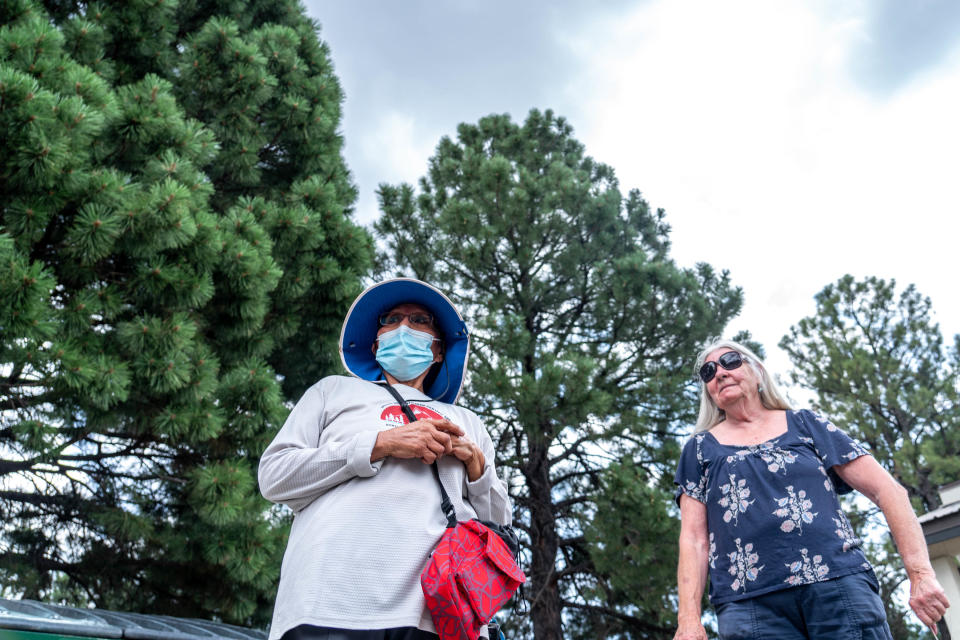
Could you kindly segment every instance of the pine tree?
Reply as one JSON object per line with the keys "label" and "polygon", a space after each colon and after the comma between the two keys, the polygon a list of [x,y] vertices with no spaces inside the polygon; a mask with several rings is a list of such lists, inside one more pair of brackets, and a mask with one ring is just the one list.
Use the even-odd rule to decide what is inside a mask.
{"label": "pine tree", "polygon": [[0,193],[0,509],[5,524],[0,539],[0,578],[6,595],[262,624],[271,610],[287,522],[258,495],[255,484],[256,459],[286,415],[285,402],[334,366],[339,323],[371,258],[371,239],[349,219],[355,192],[341,156],[338,128],[342,96],[326,48],[296,2],[168,2],[100,3],[11,0],[0,4]]}
{"label": "pine tree", "polygon": [[[456,139],[442,138],[416,193],[410,185],[380,186],[382,216],[375,226],[386,242],[380,268],[417,276],[445,288],[468,316],[472,334],[470,381],[463,404],[482,414],[495,439],[501,473],[507,474],[516,508],[515,521],[526,535],[529,615],[510,619],[511,633],[524,633],[528,618],[537,639],[625,637],[668,638],[673,635],[669,594],[676,581],[676,525],[667,521],[679,430],[688,431],[695,407],[691,369],[697,346],[739,312],[741,293],[706,264],[683,270],[670,259],[668,232],[663,211],[652,212],[636,190],[623,197],[612,169],[589,158],[564,119],[534,109],[521,126],[506,116],[492,116],[458,127]],[[638,577],[628,560],[650,563]]]}
{"label": "pine tree", "polygon": [[[799,321],[779,343],[793,361],[792,381],[816,394],[815,408],[870,448],[872,455],[906,488],[919,514],[940,506],[938,486],[956,480],[960,472],[960,399],[956,382],[960,367],[960,335],[948,349],[937,324],[931,319],[931,301],[910,285],[897,294],[896,283],[873,277],[858,281],[848,274],[816,294],[816,313]],[[907,577],[889,539],[867,549],[882,579],[889,618],[897,638],[912,637],[904,610],[891,596],[894,589]],[[862,528],[884,526],[875,508],[857,514]],[[850,501],[848,508],[857,510],[856,503]]]}
{"label": "pine tree", "polygon": [[931,302],[910,285],[897,296],[895,282],[870,277],[858,282],[849,274],[816,295],[817,313],[799,321],[779,343],[793,362],[792,381],[816,393],[816,407],[870,447],[872,455],[905,487],[921,513],[941,506],[937,486],[955,480],[960,472],[960,404],[956,382],[960,367],[960,335],[951,348],[946,348],[938,325],[931,318]]}

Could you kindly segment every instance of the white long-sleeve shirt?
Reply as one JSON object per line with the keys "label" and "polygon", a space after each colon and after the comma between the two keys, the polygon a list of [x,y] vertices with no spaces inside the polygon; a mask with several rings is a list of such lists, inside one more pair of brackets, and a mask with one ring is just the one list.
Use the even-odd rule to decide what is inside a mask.
{"label": "white long-sleeve shirt", "polygon": [[[302,624],[351,629],[379,629],[410,626],[434,632],[429,612],[425,607],[419,576],[445,529],[446,520],[440,508],[440,491],[430,467],[418,459],[387,458],[373,463],[369,460],[379,432],[405,423],[398,404],[387,390],[373,383],[350,377],[330,376],[308,389],[261,458],[258,475],[261,492],[266,499],[288,506],[296,512],[282,566],[279,586],[269,638],[275,640],[288,630]],[[495,473],[493,443],[478,417],[466,408],[435,401],[410,386],[394,385],[418,417],[446,418],[463,429],[466,437],[480,446],[487,463],[477,481],[468,481],[464,464],[450,454],[439,460],[440,476],[460,520],[476,518],[510,524],[511,509],[506,489]]]}

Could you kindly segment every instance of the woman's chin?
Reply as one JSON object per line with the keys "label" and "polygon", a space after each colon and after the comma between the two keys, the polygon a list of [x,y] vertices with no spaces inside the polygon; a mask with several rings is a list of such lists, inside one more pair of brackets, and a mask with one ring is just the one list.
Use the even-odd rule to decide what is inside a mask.
{"label": "woman's chin", "polygon": [[738,387],[734,386],[725,388],[719,391],[715,399],[716,404],[719,408],[723,409],[727,406],[733,405],[743,399],[743,393]]}

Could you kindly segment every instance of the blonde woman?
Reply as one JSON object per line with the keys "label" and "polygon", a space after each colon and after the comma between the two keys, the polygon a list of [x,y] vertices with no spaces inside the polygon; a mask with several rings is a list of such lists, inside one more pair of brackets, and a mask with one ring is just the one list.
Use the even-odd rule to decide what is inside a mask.
{"label": "blonde woman", "polygon": [[706,640],[699,603],[709,574],[711,604],[715,607],[721,640],[770,639],[789,640],[854,638],[892,640],[874,572],[861,549],[861,543],[841,509],[837,495],[857,489],[882,509],[910,578],[910,606],[923,623],[933,630],[949,604],[929,562],[925,541],[905,491],[866,450],[829,421],[807,410],[792,410],[760,359],[749,348],[736,342],[720,340],[707,345],[699,354],[696,365],[701,384],[700,411],[695,433],[683,450],[675,479],[681,516],[678,574],[679,599],[677,640]]}

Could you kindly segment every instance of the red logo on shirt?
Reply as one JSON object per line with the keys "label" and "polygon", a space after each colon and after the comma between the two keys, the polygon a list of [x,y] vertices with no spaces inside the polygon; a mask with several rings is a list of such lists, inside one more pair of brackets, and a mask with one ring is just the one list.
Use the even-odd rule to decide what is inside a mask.
{"label": "red logo on shirt", "polygon": [[[385,421],[391,426],[399,426],[407,422],[399,405],[390,405],[385,408],[381,415],[381,420]],[[443,420],[442,416],[430,408],[411,403],[408,403],[415,416],[419,419],[432,419]]]}

